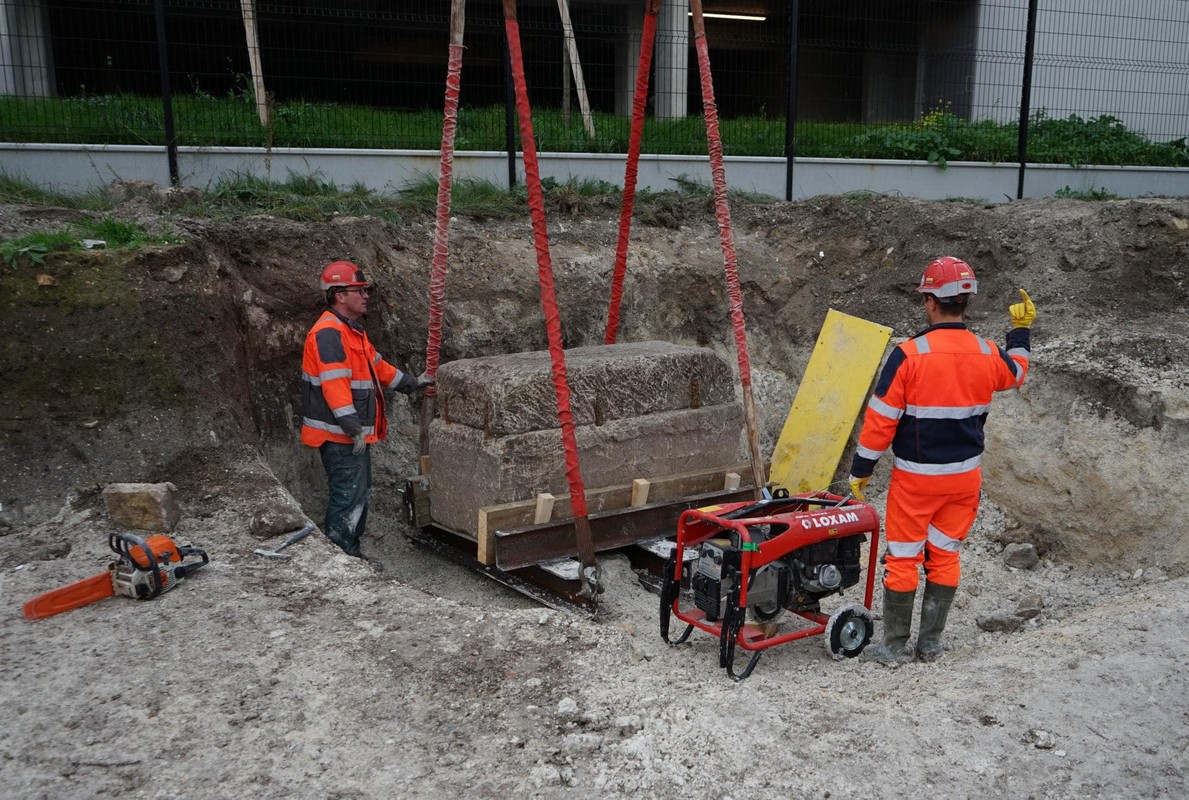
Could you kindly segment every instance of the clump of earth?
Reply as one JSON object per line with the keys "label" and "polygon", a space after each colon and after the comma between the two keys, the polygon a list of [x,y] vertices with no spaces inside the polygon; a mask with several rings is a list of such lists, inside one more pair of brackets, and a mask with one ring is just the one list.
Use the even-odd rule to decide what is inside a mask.
{"label": "clump of earth", "polygon": [[[1031,373],[1022,389],[998,397],[989,416],[983,509],[968,542],[943,660],[892,667],[830,657],[818,636],[769,650],[750,679],[736,685],[718,666],[717,641],[697,634],[675,649],[658,637],[658,603],[621,553],[601,558],[607,590],[596,617],[547,608],[412,541],[399,494],[417,466],[420,401],[400,397],[389,405],[390,440],[374,449],[376,491],[364,550],[378,566],[344,555],[319,533],[292,547],[289,561],[261,559],[252,552],[321,514],[326,491],[317,456],[296,441],[301,343],[321,307],[316,275],[331,259],[355,259],[379,287],[366,326],[384,357],[417,373],[424,365],[433,220],[338,216],[320,221],[185,216],[153,194],[129,192],[110,215],[154,230],[170,242],[140,249],[55,252],[0,267],[3,435],[0,441],[0,558],[5,614],[0,623],[0,691],[7,720],[0,741],[8,797],[267,797],[521,796],[790,797],[883,796],[1177,797],[1185,794],[1189,707],[1183,620],[1189,607],[1189,483],[1182,465],[1189,450],[1189,199],[1092,202],[1056,199],[989,205],[868,196],[732,205],[762,452],[771,453],[828,308],[891,326],[895,342],[924,327],[914,285],[925,262],[944,253],[969,260],[981,282],[968,322],[981,335],[1001,341],[1020,287],[1037,302]],[[717,224],[704,199],[683,199],[636,215],[619,338],[706,346],[736,363]],[[459,217],[452,221],[442,361],[545,348],[530,222]],[[211,565],[151,603],[114,598],[32,624],[19,615],[25,599],[105,569],[112,521],[99,492],[110,482],[174,483],[183,513],[173,536],[210,552]],[[602,342],[619,214],[610,199],[551,215],[551,248],[566,346]],[[88,212],[37,206],[0,206],[0,240],[66,226]],[[876,472],[870,501],[881,512],[887,472]]]}

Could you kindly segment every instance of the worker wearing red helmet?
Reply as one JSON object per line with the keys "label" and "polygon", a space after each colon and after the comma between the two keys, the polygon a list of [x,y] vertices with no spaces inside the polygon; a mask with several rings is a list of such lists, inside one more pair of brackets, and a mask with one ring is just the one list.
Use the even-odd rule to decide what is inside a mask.
{"label": "worker wearing red helmet", "polygon": [[1036,308],[1025,290],[1019,289],[1021,301],[1010,306],[1011,326],[1004,349],[968,330],[963,320],[969,300],[978,290],[978,280],[968,263],[947,255],[928,264],[916,291],[922,294],[929,327],[895,348],[887,359],[867,408],[849,478],[852,494],[861,501],[878,459],[891,447],[894,458],[885,517],[886,545],[883,603],[883,641],[869,649],[867,656],[888,664],[912,657],[908,642],[920,566],[924,567],[926,580],[915,652],[920,659],[931,662],[942,654],[941,636],[960,576],[959,551],[978,512],[985,424],[993,393],[1019,387],[1028,372],[1030,353],[1030,327],[1036,316]]}
{"label": "worker wearing red helmet", "polygon": [[367,312],[370,286],[360,268],[350,261],[334,261],[321,273],[321,285],[328,307],[307,334],[303,351],[301,408],[302,414],[301,442],[317,448],[330,485],[324,532],[347,553],[361,558],[360,541],[366,525],[371,485],[369,445],[386,438],[385,389],[411,394],[434,383],[425,373],[414,379],[383,359],[369,340],[361,322]]}

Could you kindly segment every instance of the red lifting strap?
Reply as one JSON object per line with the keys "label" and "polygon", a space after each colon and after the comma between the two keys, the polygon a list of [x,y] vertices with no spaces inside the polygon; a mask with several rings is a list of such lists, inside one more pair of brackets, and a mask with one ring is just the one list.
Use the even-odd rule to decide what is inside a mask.
{"label": "red lifting strap", "polygon": [[[448,232],[450,218],[455,138],[462,63],[465,16],[465,0],[452,0],[451,33],[445,94],[437,203],[431,272],[429,284],[429,316],[425,371],[431,378],[435,377],[439,365],[442,321],[449,251]],[[419,452],[422,457],[428,455],[428,431],[435,413],[436,385],[430,385],[425,389],[420,424]]]}
{"label": "red lifting strap", "polygon": [[751,379],[743,307],[728,199],[728,195],[717,112],[704,21],[702,0],[690,0],[704,111],[715,204],[715,215],[718,224],[738,361],[740,380],[742,387],[749,451],[754,483],[758,497],[766,481],[759,446],[755,406],[751,386]]}
{"label": "red lifting strap", "polygon": [[[588,514],[583,484],[579,466],[577,445],[571,407],[559,313],[554,287],[543,196],[522,55],[515,0],[504,0],[503,4],[517,104],[527,188],[534,235],[542,308],[546,324],[552,367],[553,383],[557,397],[558,417],[561,426],[566,465],[566,473],[570,487],[572,512],[577,520],[585,521]],[[593,562],[593,549],[590,542],[580,542],[579,548],[584,567]]]}
{"label": "red lifting strap", "polygon": [[616,253],[606,331],[604,343],[609,345],[616,343],[629,243],[632,216],[637,183],[638,167],[649,82],[649,76],[660,5],[660,0],[648,0],[644,21],[633,102],[633,108]]}

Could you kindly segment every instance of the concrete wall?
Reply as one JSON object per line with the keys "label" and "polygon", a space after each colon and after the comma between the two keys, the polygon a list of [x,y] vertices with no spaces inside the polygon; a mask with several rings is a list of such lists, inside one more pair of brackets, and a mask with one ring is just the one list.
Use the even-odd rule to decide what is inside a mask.
{"label": "concrete wall", "polygon": [[[397,191],[428,176],[436,181],[439,153],[430,151],[320,149],[204,148],[182,147],[178,155],[181,184],[205,189],[238,174],[284,182],[290,175],[315,176],[346,189],[358,183],[376,191]],[[1015,198],[1019,165],[951,162],[945,170],[924,161],[796,159],[794,167],[794,199],[862,191],[935,199],[968,198],[1000,203]],[[164,147],[118,145],[0,144],[0,172],[28,180],[45,189],[73,195],[107,185],[116,180],[149,180],[161,185],[169,185],[168,164]],[[1189,196],[1189,169],[1130,167],[1071,167],[1059,165],[1031,165],[1026,172],[1025,197],[1047,197],[1066,187],[1076,191],[1104,190],[1120,197]],[[623,186],[624,155],[541,153],[541,174],[562,181],[572,178],[601,180]],[[707,156],[642,155],[639,168],[639,187],[661,191],[678,188],[677,178],[711,186]],[[784,198],[785,161],[777,157],[726,157],[726,171],[730,189]],[[455,180],[474,178],[507,185],[507,154],[499,152],[464,152],[456,155]],[[523,163],[517,160],[519,181],[523,182]]]}

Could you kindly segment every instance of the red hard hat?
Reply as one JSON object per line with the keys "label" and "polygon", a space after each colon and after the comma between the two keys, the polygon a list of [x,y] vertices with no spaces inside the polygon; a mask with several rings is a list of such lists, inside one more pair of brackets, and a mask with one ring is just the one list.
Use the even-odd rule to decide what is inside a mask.
{"label": "red hard hat", "polygon": [[956,297],[965,294],[977,294],[978,282],[973,269],[965,262],[955,257],[945,256],[932,261],[925,269],[916,292],[931,294],[939,299]]}
{"label": "red hard hat", "polygon": [[329,264],[321,273],[321,288],[325,290],[337,287],[365,287],[369,285],[361,269],[354,263],[347,261],[336,261]]}

